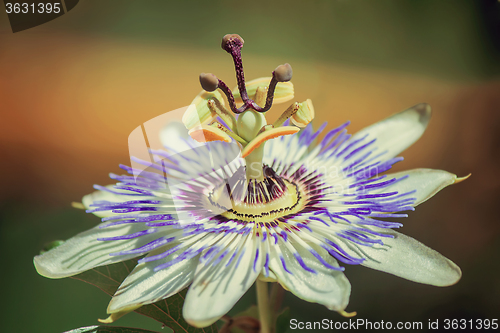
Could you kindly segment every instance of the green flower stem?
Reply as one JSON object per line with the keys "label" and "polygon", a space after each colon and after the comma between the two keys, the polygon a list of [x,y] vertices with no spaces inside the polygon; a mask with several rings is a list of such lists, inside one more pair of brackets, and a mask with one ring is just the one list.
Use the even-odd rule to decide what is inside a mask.
{"label": "green flower stem", "polygon": [[281,306],[284,297],[284,293],[285,291],[283,288],[280,284],[276,282],[277,283],[272,283],[272,286],[270,296],[270,307],[272,315],[271,320],[271,331],[275,333],[275,330],[276,320],[280,312]]}
{"label": "green flower stem", "polygon": [[262,281],[258,278],[256,282],[257,294],[257,300],[259,313],[260,325],[261,326],[260,333],[271,333],[270,317],[271,311],[269,301],[268,287],[267,282]]}
{"label": "green flower stem", "polygon": [[272,284],[271,294],[270,295],[271,309],[274,313],[278,313],[280,311],[285,291],[283,287],[278,283],[277,282]]}

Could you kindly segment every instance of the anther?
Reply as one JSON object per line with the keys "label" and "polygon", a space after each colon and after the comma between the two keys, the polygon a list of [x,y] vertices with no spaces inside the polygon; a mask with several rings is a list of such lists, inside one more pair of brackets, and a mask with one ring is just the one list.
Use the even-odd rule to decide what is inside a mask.
{"label": "anther", "polygon": [[313,105],[311,100],[309,99],[304,102],[300,103],[297,112],[291,115],[291,119],[293,124],[297,126],[302,128],[308,125],[314,118],[315,114]]}
{"label": "anther", "polygon": [[254,96],[254,102],[259,106],[264,106],[265,102],[266,102],[268,87],[258,87]]}
{"label": "anther", "polygon": [[213,74],[209,73],[201,73],[199,77],[200,83],[203,89],[209,92],[215,91],[218,87],[219,81],[217,77]]}
{"label": "anther", "polygon": [[296,113],[300,108],[300,104],[296,102],[295,102],[286,109],[282,114],[273,124],[274,127],[276,128],[282,126],[285,121],[291,117],[296,114]]}

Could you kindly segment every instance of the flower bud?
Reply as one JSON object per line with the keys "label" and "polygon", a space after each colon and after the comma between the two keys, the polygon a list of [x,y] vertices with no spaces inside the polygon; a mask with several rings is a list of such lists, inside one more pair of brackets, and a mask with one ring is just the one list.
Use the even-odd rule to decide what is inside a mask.
{"label": "flower bud", "polygon": [[[294,95],[294,90],[292,82],[279,82],[275,88],[273,104],[277,104],[285,102],[293,99]],[[256,92],[258,87],[268,87],[272,77],[263,77],[265,78],[260,78],[247,82],[246,85],[248,96],[254,98]],[[232,91],[236,102],[242,102],[241,97],[239,91],[236,86]]]}
{"label": "flower bud", "polygon": [[196,96],[187,109],[182,117],[182,121],[188,130],[200,125],[205,124],[214,120],[217,116],[216,112],[211,110],[208,105],[208,101],[212,99],[217,99],[224,106],[224,101],[221,94],[217,91],[209,92],[203,91]]}
{"label": "flower bud", "polygon": [[291,120],[293,124],[299,127],[304,127],[308,125],[313,119],[315,114],[314,112],[314,108],[311,100],[309,99],[304,102],[300,103],[299,104],[299,108],[296,113],[292,115]]}

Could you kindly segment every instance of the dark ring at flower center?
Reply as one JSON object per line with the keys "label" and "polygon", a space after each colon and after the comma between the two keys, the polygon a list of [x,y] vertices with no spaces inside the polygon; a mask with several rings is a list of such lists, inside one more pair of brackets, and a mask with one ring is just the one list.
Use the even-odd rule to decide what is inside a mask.
{"label": "dark ring at flower center", "polygon": [[234,175],[213,189],[206,199],[205,207],[227,219],[249,222],[273,222],[286,215],[296,213],[304,207],[304,194],[298,184],[282,177],[277,174],[268,166],[264,166],[264,180],[260,181],[253,179],[247,183],[245,176],[245,171],[243,167],[236,171]]}

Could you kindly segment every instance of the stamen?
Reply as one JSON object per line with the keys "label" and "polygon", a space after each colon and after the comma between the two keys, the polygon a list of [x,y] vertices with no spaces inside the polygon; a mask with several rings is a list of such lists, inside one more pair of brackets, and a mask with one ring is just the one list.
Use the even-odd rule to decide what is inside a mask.
{"label": "stamen", "polygon": [[274,127],[279,127],[284,124],[285,121],[291,117],[298,111],[300,106],[299,103],[295,102],[286,109],[282,114],[273,124]]}
{"label": "stamen", "polygon": [[264,127],[263,125],[257,134],[260,134],[273,128],[275,127],[272,125],[264,125]]}
{"label": "stamen", "polygon": [[236,120],[232,114],[230,114],[228,110],[221,104],[219,100],[215,99],[212,99],[207,102],[210,110],[215,113],[228,125],[231,130],[235,131],[236,129]]}
{"label": "stamen", "polygon": [[283,127],[273,128],[263,132],[258,135],[243,149],[242,154],[243,159],[250,154],[254,150],[260,146],[264,142],[269,140],[280,136],[293,134],[297,133],[300,129],[294,126],[287,126]]}
{"label": "stamen", "polygon": [[188,133],[193,139],[199,142],[222,141],[227,142],[231,142],[231,138],[224,132],[218,128],[206,125],[201,125],[190,130]]}
{"label": "stamen", "polygon": [[258,87],[255,94],[254,99],[255,103],[260,106],[262,106],[266,101],[266,96],[268,92],[268,87]]}
{"label": "stamen", "polygon": [[222,131],[243,145],[247,145],[248,143],[248,142],[233,132],[232,132],[223,125],[217,121],[216,121],[211,124],[210,125],[210,126],[215,127]]}
{"label": "stamen", "polygon": [[314,110],[314,108],[310,99],[306,100],[306,101],[299,104],[299,108],[296,113],[293,114],[291,118],[293,124],[302,128],[307,126],[313,119],[315,115]]}

